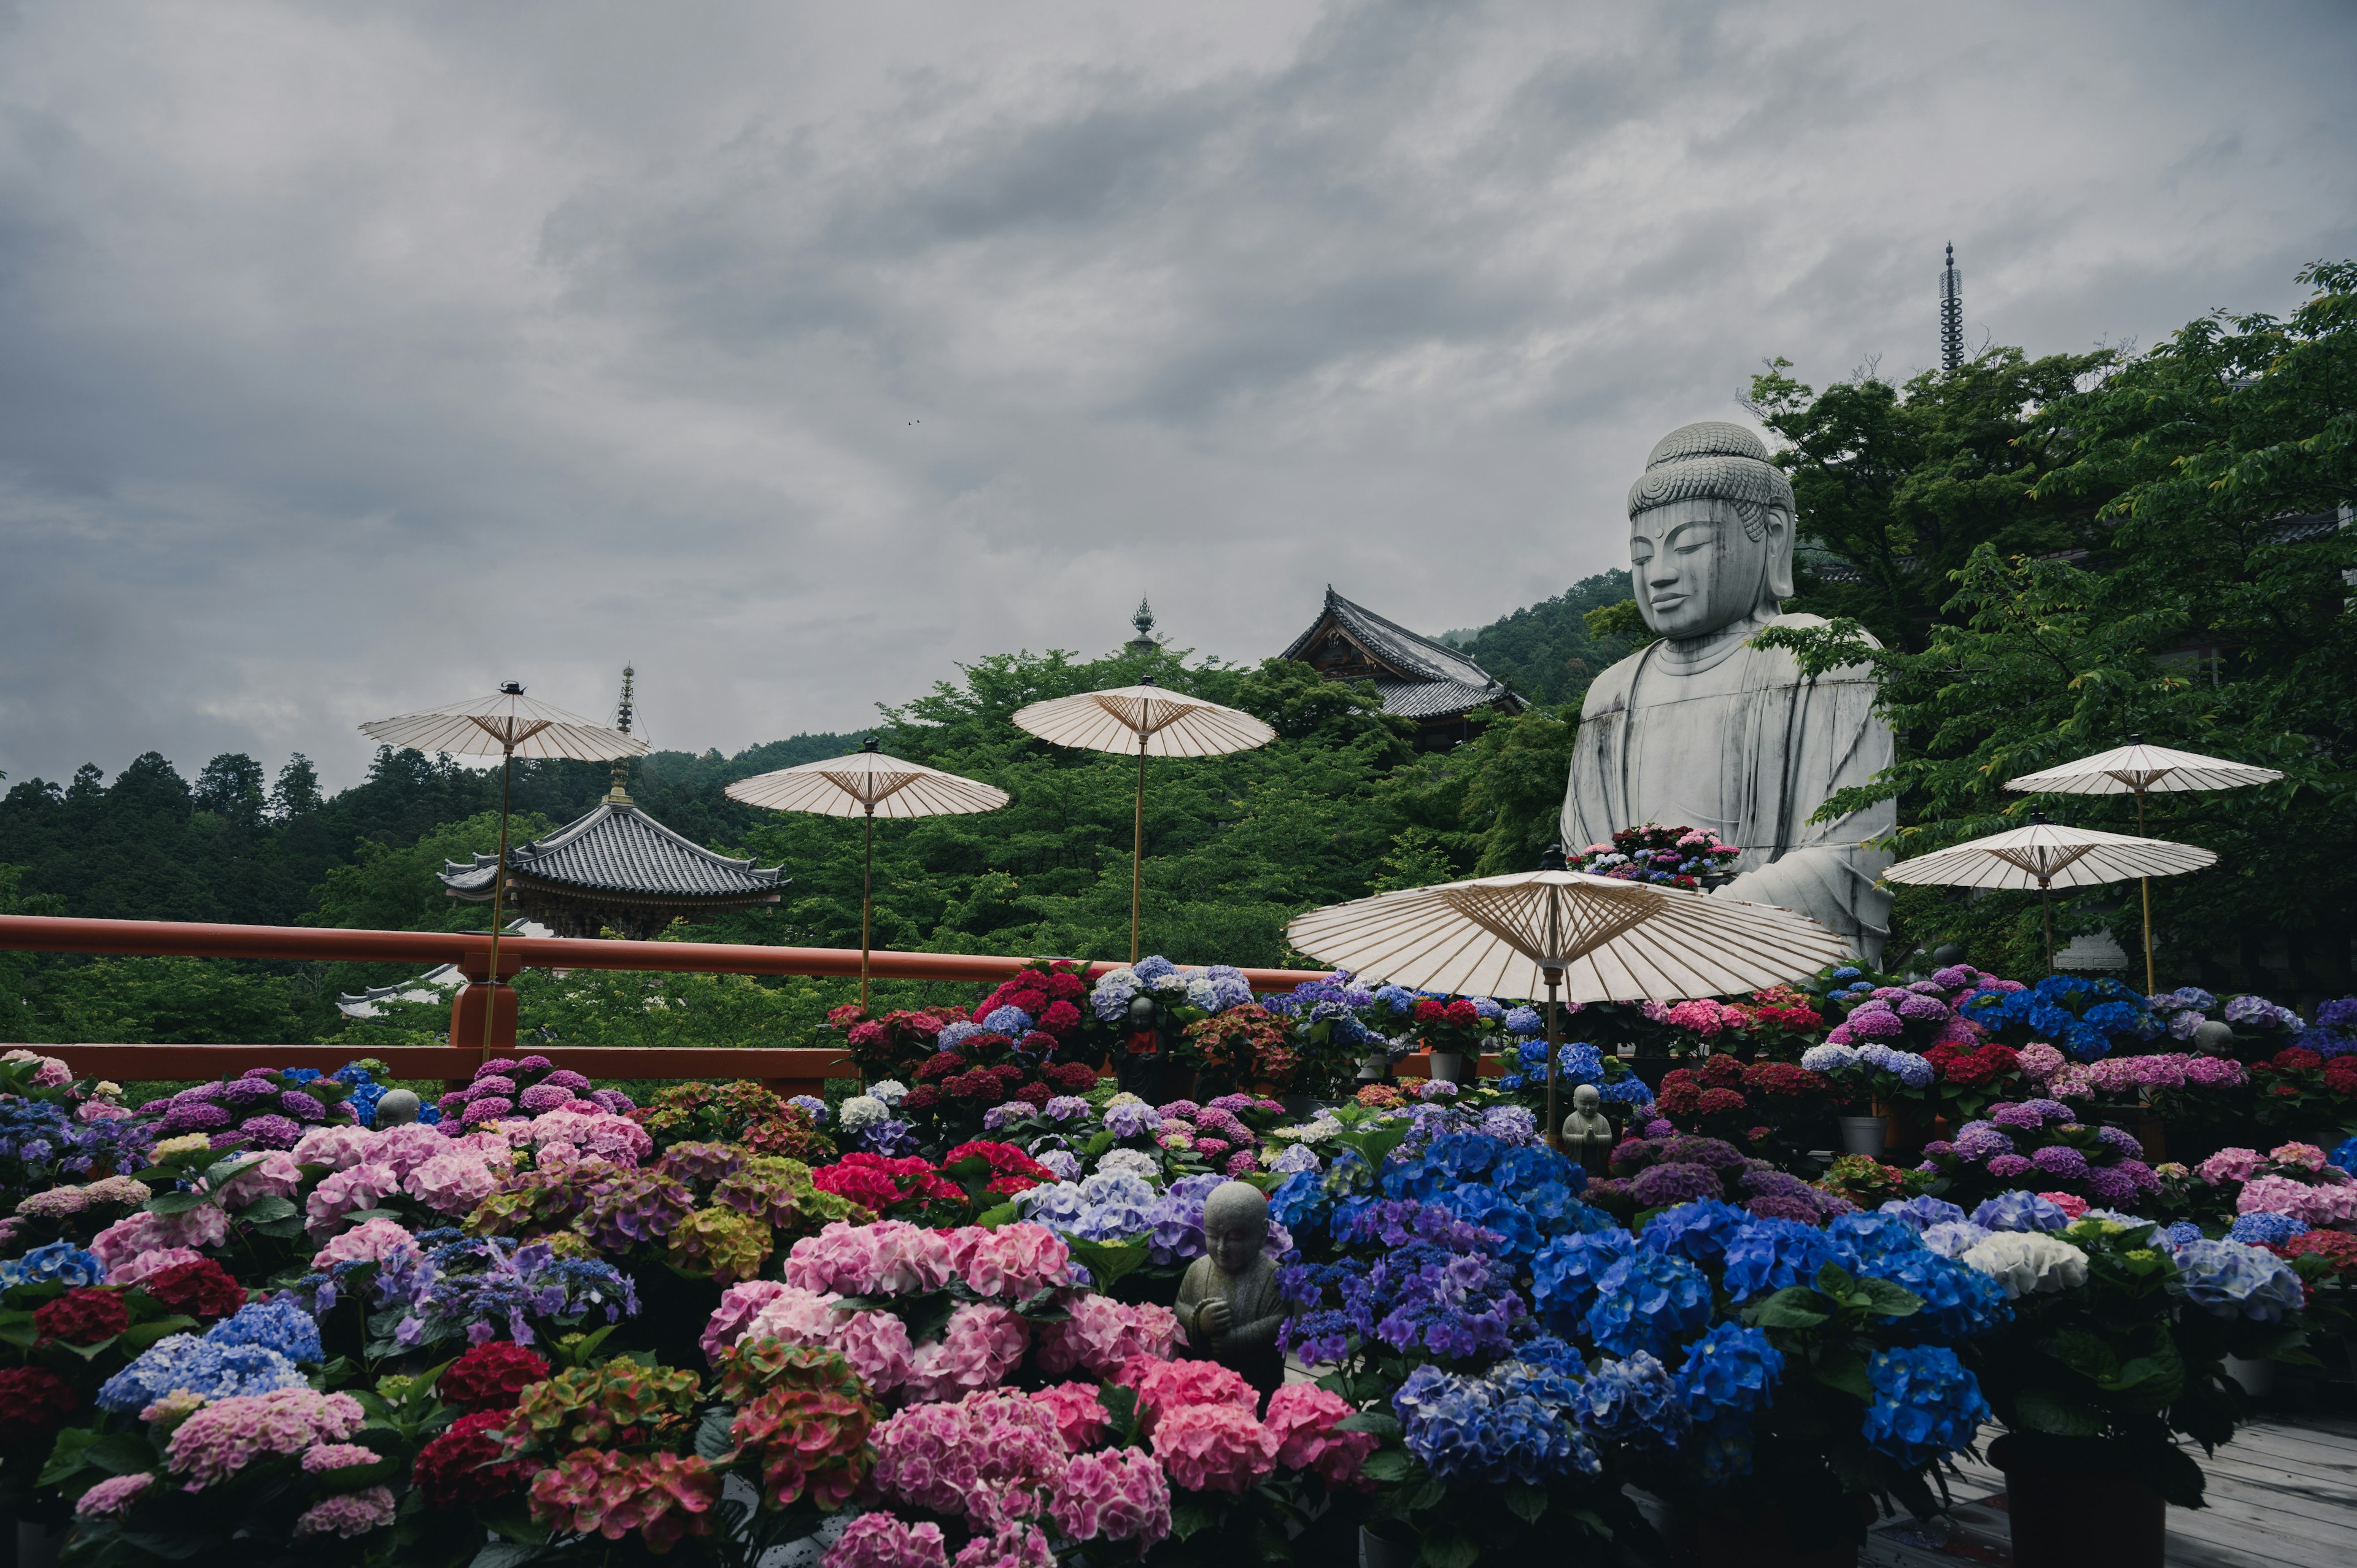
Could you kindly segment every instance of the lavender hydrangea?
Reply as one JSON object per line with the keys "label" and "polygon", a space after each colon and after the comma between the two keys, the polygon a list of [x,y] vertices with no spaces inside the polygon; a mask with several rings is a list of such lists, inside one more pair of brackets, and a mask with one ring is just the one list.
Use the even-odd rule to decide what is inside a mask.
{"label": "lavender hydrangea", "polygon": [[2059,1231],[2068,1227],[2071,1219],[2059,1206],[2031,1191],[2015,1190],[1995,1196],[1977,1206],[1971,1218],[1974,1223],[1990,1231]]}
{"label": "lavender hydrangea", "polygon": [[2217,1316],[2274,1323],[2302,1307],[2305,1294],[2298,1275],[2283,1260],[2261,1249],[2234,1240],[2195,1240],[2175,1248],[2174,1252],[2187,1298]]}

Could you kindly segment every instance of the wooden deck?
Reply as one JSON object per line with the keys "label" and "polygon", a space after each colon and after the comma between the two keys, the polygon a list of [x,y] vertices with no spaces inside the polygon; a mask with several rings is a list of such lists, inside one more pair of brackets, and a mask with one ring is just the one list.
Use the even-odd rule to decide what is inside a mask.
{"label": "wooden deck", "polygon": [[[2357,1563],[2357,1420],[2341,1412],[2275,1412],[2239,1432],[2233,1442],[2201,1462],[2208,1477],[2205,1509],[2169,1510],[2169,1563],[2176,1568],[2345,1568]],[[1948,1479],[1956,1505],[1952,1519],[1921,1525],[1905,1519],[1878,1526],[1859,1561],[1872,1568],[1953,1568],[2011,1564],[2002,1473],[1967,1458]],[[1983,1431],[1983,1451],[1995,1428]]]}

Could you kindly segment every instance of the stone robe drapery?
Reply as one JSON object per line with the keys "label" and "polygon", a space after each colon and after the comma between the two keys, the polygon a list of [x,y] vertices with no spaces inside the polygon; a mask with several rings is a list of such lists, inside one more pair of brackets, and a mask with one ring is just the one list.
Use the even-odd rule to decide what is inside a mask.
{"label": "stone robe drapery", "polygon": [[[1566,849],[1576,852],[1629,827],[1658,822],[1708,829],[1743,851],[1727,896],[1796,908],[1849,939],[1870,962],[1878,961],[1887,929],[1890,897],[1873,885],[1893,856],[1861,845],[1893,831],[1896,805],[1889,800],[1823,823],[1809,819],[1838,789],[1865,784],[1894,759],[1893,732],[1872,710],[1877,689],[1866,666],[1845,666],[1809,681],[1788,652],[1743,646],[1693,673],[1679,673],[1658,641],[1601,672],[1587,693],[1561,822]],[[1805,628],[1826,624],[1815,615],[1779,615],[1770,626]]]}

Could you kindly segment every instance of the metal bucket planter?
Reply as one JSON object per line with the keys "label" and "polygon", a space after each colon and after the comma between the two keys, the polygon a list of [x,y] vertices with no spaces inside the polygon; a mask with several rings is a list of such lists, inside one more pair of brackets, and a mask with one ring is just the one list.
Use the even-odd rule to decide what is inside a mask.
{"label": "metal bucket planter", "polygon": [[2110,1568],[2163,1568],[2166,1557],[2166,1503],[2136,1477],[2100,1462],[2072,1463],[2058,1460],[2046,1444],[2031,1449],[2008,1433],[1990,1444],[1989,1462],[2005,1474],[2014,1568],[2085,1568],[2099,1563]]}
{"label": "metal bucket planter", "polygon": [[1889,1133],[1889,1118],[1881,1116],[1844,1116],[1839,1118],[1842,1143],[1845,1154],[1879,1158],[1886,1147]]}
{"label": "metal bucket planter", "polygon": [[1467,1080],[1467,1057],[1465,1053],[1438,1051],[1429,1053],[1429,1077],[1436,1081],[1448,1081],[1462,1086]]}
{"label": "metal bucket planter", "polygon": [[1412,1535],[1397,1538],[1378,1534],[1374,1527],[1361,1526],[1359,1531],[1359,1558],[1361,1568],[1413,1568],[1420,1554],[1420,1542]]}

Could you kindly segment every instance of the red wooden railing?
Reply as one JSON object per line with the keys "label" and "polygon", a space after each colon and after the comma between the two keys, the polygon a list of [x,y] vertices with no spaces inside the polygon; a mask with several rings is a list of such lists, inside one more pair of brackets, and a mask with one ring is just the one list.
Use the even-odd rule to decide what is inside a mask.
{"label": "red wooden railing", "polygon": [[[470,982],[453,996],[451,1047],[382,1048],[364,1052],[385,1061],[395,1077],[461,1081],[483,1058],[470,1041],[481,1039],[485,1005],[491,1006],[491,1055],[518,1052],[513,990],[490,982],[488,933],[450,933],[0,916],[0,950],[132,955],[456,964]],[[687,942],[503,937],[499,947],[501,981],[526,968],[852,977],[860,972],[856,950]],[[757,1079],[783,1093],[816,1092],[826,1078],[854,1076],[847,1056],[826,1048],[530,1047],[584,1075],[609,1078]],[[249,1065],[335,1068],[352,1058],[352,1048],[284,1046],[70,1044],[32,1047],[64,1059],[78,1071],[127,1081],[211,1078]],[[1004,956],[877,951],[872,953],[869,972],[877,978],[993,983],[1028,960]],[[1321,975],[1310,972],[1246,969],[1241,972],[1256,991],[1282,991]],[[1119,965],[1099,961],[1088,966],[1092,976]]]}

